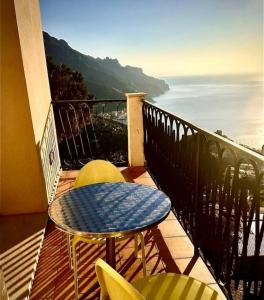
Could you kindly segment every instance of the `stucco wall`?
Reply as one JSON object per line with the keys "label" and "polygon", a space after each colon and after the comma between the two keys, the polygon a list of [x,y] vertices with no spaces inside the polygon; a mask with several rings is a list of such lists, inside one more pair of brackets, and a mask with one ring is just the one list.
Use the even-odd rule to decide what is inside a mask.
{"label": "stucco wall", "polygon": [[1,0],[1,7],[1,174],[1,214],[9,214],[39,212],[46,210],[47,203],[39,152],[38,143],[41,139],[50,102],[50,94],[46,70],[41,28],[38,1],[34,0],[23,1]]}
{"label": "stucco wall", "polygon": [[39,4],[37,0],[15,0],[15,6],[17,23],[24,70],[27,87],[29,101],[32,120],[36,144],[41,141],[51,99],[48,78],[42,32],[41,18]]}

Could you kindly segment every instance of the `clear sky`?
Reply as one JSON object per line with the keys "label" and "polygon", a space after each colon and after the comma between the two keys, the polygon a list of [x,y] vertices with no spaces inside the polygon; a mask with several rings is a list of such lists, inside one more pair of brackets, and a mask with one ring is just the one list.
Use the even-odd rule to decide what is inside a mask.
{"label": "clear sky", "polygon": [[72,48],[95,57],[106,57],[117,58],[121,64],[142,67],[146,74],[156,76],[207,74],[247,73],[254,73],[263,72],[263,0],[110,0],[40,0],[43,29],[53,36],[66,40]]}

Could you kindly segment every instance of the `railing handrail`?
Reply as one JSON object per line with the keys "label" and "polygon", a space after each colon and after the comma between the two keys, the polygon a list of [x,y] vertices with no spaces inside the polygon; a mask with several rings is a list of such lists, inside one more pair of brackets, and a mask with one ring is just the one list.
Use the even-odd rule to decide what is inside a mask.
{"label": "railing handrail", "polygon": [[104,102],[126,102],[126,99],[94,99],[92,100],[85,99],[81,100],[52,100],[51,103],[56,105],[57,104],[61,104],[80,103],[85,103],[94,104]]}
{"label": "railing handrail", "polygon": [[185,120],[179,117],[175,114],[168,111],[156,105],[149,101],[145,100],[143,101],[149,105],[150,105],[171,116],[171,117],[175,117],[179,120],[192,128],[198,132],[202,133],[206,136],[209,136],[214,139],[228,146],[230,146],[237,151],[243,152],[244,155],[245,153],[247,157],[255,160],[260,164],[264,164],[264,156],[260,154],[238,144],[237,143],[230,140],[215,133],[209,131],[196,125]]}

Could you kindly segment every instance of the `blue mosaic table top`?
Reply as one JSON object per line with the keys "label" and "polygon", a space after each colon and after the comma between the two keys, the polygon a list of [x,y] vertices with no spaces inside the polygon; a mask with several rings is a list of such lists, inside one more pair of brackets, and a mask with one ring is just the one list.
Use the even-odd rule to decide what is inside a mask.
{"label": "blue mosaic table top", "polygon": [[171,203],[168,197],[164,193],[157,189],[148,186],[131,183],[99,183],[72,190],[65,194],[60,198],[56,199],[50,204],[49,211],[49,216],[59,228],[69,233],[86,236],[109,237],[138,232],[153,226],[165,219],[169,212],[171,207]]}

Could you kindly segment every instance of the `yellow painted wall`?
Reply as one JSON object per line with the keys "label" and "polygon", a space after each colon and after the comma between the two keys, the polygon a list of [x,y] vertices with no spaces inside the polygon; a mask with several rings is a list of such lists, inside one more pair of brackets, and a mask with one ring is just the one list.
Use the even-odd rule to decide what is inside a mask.
{"label": "yellow painted wall", "polygon": [[41,140],[51,100],[46,63],[43,39],[40,10],[38,0],[14,0],[15,6],[17,23],[21,49],[23,63],[31,114],[33,125],[35,138],[36,144]]}
{"label": "yellow painted wall", "polygon": [[47,207],[45,188],[40,159],[38,143],[41,139],[51,97],[50,96],[43,46],[38,1],[34,0],[1,0],[1,79],[1,201],[0,214],[7,214],[28,213],[45,211]]}

